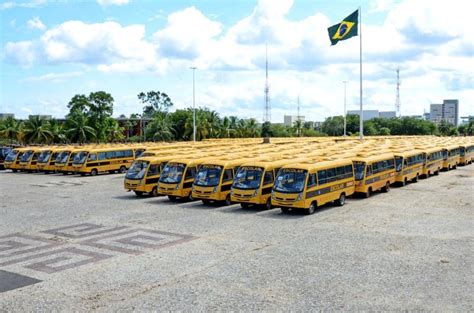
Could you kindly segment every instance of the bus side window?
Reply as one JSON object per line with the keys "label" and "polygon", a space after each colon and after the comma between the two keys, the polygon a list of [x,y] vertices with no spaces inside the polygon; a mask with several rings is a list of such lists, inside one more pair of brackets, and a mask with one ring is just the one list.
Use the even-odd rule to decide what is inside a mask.
{"label": "bus side window", "polygon": [[310,174],[308,178],[308,182],[307,187],[308,188],[312,187],[316,185],[316,174],[314,173],[312,174]]}
{"label": "bus side window", "polygon": [[372,165],[368,165],[366,168],[366,177],[369,176],[373,175],[372,174]]}
{"label": "bus side window", "polygon": [[98,155],[98,159],[101,160],[105,160],[106,158],[106,153],[104,152],[99,152]]}
{"label": "bus side window", "polygon": [[95,154],[89,154],[88,159],[88,161],[96,161],[97,157],[97,155]]}
{"label": "bus side window", "polygon": [[196,172],[196,168],[195,167],[191,167],[187,169],[186,172],[185,176],[185,180],[190,179],[195,177]]}
{"label": "bus side window", "polygon": [[403,163],[405,167],[408,166],[407,159],[406,160],[405,158]]}
{"label": "bus side window", "polygon": [[113,151],[110,151],[106,152],[106,157],[107,159],[111,159],[115,158],[115,152]]}
{"label": "bus side window", "polygon": [[320,185],[327,183],[327,175],[326,170],[320,170],[322,171],[318,171],[317,174],[318,177],[317,178],[319,182]]}
{"label": "bus side window", "polygon": [[223,182],[225,182],[233,180],[233,174],[232,169],[227,169],[224,171]]}
{"label": "bus side window", "polygon": [[266,170],[264,177],[264,181],[263,183],[264,185],[269,184],[274,182],[274,180],[273,171],[271,170],[267,171]]}
{"label": "bus side window", "polygon": [[160,170],[160,164],[151,164],[148,170],[148,171],[147,175],[152,176],[150,175],[155,175],[159,174]]}

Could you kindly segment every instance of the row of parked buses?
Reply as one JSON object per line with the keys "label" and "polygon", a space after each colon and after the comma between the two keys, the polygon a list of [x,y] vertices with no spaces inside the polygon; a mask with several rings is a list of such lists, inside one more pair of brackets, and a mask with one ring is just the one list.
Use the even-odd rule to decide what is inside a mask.
{"label": "row of parked buses", "polygon": [[216,202],[224,204],[240,203],[242,207],[259,206],[266,208],[279,207],[285,212],[296,209],[303,209],[310,214],[319,206],[331,202],[344,205],[346,198],[354,194],[360,194],[368,197],[374,192],[379,190],[388,192],[394,183],[403,186],[410,182],[417,182],[419,178],[426,178],[455,168],[459,165],[469,165],[474,159],[474,140],[470,138],[408,137],[394,138],[380,137],[361,142],[356,140],[336,139],[307,142],[290,142],[283,144],[252,144],[242,145],[229,143],[218,146],[198,149],[191,147],[179,149],[162,150],[155,155],[149,155],[138,158],[126,173],[124,184],[126,190],[135,192],[138,197],[147,193],[153,195],[166,195],[171,201],[181,198],[200,200],[205,204]]}

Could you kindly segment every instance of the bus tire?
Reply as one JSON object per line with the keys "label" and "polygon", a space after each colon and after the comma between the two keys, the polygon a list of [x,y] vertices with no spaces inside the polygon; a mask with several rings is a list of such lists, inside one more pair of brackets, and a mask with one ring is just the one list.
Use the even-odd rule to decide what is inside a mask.
{"label": "bus tire", "polygon": [[151,193],[150,191],[151,196],[155,197],[158,196],[157,187],[154,187],[151,191]]}
{"label": "bus tire", "polygon": [[83,173],[80,173],[81,176],[85,176],[87,174]]}
{"label": "bus tire", "polygon": [[232,204],[231,198],[229,193],[226,197],[225,201],[225,205],[228,206]]}
{"label": "bus tire", "polygon": [[412,181],[415,183],[418,182],[419,178],[419,174],[417,173],[415,177],[414,177]]}
{"label": "bus tire", "polygon": [[339,206],[343,206],[345,204],[346,200],[346,198],[345,193],[341,193],[339,198],[336,202],[337,205]]}
{"label": "bus tire", "polygon": [[386,182],[386,183],[385,187],[382,188],[383,192],[389,192],[390,190],[390,182]]}
{"label": "bus tire", "polygon": [[119,170],[119,172],[123,174],[126,173],[127,170],[125,166],[121,166]]}
{"label": "bus tire", "polygon": [[310,215],[315,213],[317,205],[315,201],[311,203],[308,209],[305,210],[306,215]]}
{"label": "bus tire", "polygon": [[282,214],[283,213],[289,213],[290,209],[286,207],[281,207]]}
{"label": "bus tire", "polygon": [[269,210],[272,209],[271,198],[272,197],[269,197],[266,202],[264,206],[263,206],[265,210]]}
{"label": "bus tire", "polygon": [[369,198],[371,196],[372,192],[372,188],[370,186],[365,194],[365,198]]}
{"label": "bus tire", "polygon": [[246,203],[242,203],[240,204],[243,209],[248,209],[250,206],[250,204]]}
{"label": "bus tire", "polygon": [[170,195],[168,195],[168,199],[171,201],[176,201],[176,196]]}
{"label": "bus tire", "polygon": [[426,175],[426,178],[429,178],[431,175],[430,171],[428,171]]}
{"label": "bus tire", "polygon": [[94,169],[91,170],[90,175],[92,176],[96,176],[98,174],[98,170],[94,168]]}
{"label": "bus tire", "polygon": [[12,169],[12,172],[15,173],[17,172],[17,169]]}
{"label": "bus tire", "polygon": [[206,199],[202,199],[202,203],[205,205],[209,205],[211,202],[211,201]]}
{"label": "bus tire", "polygon": [[137,197],[142,197],[143,196],[143,192],[141,191],[134,191],[134,192]]}

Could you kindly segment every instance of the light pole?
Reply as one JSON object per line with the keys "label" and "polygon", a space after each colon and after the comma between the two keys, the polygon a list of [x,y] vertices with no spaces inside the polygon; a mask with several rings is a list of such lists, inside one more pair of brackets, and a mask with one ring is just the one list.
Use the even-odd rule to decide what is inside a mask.
{"label": "light pole", "polygon": [[196,118],[195,101],[195,70],[198,69],[194,66],[193,66],[189,68],[192,69],[193,73],[193,140],[195,143],[196,139]]}
{"label": "light pole", "polygon": [[344,137],[348,136],[346,134],[346,115],[347,117],[346,110],[346,89],[347,81],[343,81],[344,85]]}

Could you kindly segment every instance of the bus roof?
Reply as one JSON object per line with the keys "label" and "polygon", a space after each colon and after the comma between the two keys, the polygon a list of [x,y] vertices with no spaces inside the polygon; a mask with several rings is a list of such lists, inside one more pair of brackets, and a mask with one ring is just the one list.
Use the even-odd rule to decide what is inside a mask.
{"label": "bus roof", "polygon": [[300,169],[309,170],[307,171],[317,170],[334,167],[349,165],[352,165],[352,160],[348,159],[343,159],[345,160],[324,161],[311,163],[293,163],[283,166],[283,168]]}
{"label": "bus roof", "polygon": [[353,158],[353,161],[357,161],[369,163],[372,162],[376,162],[381,160],[392,159],[394,158],[394,154],[392,153],[382,153],[384,154],[372,155],[362,156],[358,156],[355,158]]}

